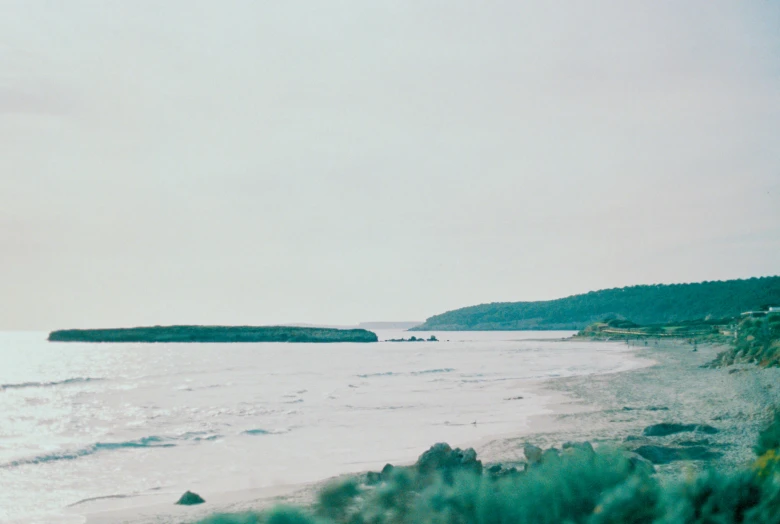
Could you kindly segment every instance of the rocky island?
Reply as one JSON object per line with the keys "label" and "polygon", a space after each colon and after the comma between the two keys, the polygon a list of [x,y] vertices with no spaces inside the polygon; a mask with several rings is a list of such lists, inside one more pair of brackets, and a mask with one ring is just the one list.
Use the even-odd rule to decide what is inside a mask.
{"label": "rocky island", "polygon": [[363,329],[348,329],[272,326],[155,326],[147,327],[101,329],[75,329],[52,331],[47,339],[52,342],[102,342],[125,343],[230,343],[267,342],[322,343],[352,342],[363,343],[378,342],[377,334]]}
{"label": "rocky island", "polygon": [[408,339],[404,338],[394,339],[388,339],[387,342],[438,342],[438,340],[433,334],[427,339],[420,337],[412,336]]}

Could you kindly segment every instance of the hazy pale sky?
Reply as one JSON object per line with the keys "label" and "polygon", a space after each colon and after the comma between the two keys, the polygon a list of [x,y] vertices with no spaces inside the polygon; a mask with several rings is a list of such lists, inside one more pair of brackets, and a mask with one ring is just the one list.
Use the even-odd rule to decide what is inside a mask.
{"label": "hazy pale sky", "polygon": [[85,1],[0,0],[0,329],[39,329],[181,323],[262,324],[292,322],[347,324],[371,320],[420,320],[448,309],[485,302],[546,299],[612,286],[737,278],[780,273],[780,2],[704,1],[477,2],[375,1]]}

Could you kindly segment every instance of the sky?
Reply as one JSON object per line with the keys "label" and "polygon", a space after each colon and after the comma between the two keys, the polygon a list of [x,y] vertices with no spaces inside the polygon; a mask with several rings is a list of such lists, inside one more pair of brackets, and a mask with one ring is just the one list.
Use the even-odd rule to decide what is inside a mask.
{"label": "sky", "polygon": [[166,324],[265,324],[300,322],[346,325],[364,321],[421,320],[447,310],[485,302],[551,299],[592,290],[626,285],[704,281],[780,274],[780,3],[691,0],[561,2],[378,0],[301,1],[1,0],[0,5],[0,329],[21,330]]}

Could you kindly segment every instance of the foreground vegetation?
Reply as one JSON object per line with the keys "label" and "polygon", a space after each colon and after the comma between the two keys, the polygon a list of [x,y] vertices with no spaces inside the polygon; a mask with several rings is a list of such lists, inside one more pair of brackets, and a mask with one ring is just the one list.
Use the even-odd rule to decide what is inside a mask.
{"label": "foreground vegetation", "polygon": [[377,342],[376,333],[362,329],[343,329],[273,326],[261,327],[243,326],[156,326],[150,327],[107,329],[80,329],[53,331],[47,340],[61,342],[104,342],[125,343],[129,342],[146,343],[176,342],[205,343],[227,342],[231,343],[254,342],[296,342],[300,343]]}
{"label": "foreground vegetation", "polygon": [[659,479],[650,465],[632,454],[618,450],[594,449],[588,444],[567,444],[562,451],[526,447],[527,464],[521,469],[496,466],[485,469],[472,450],[452,450],[445,444],[438,444],[422,455],[414,466],[405,468],[386,467],[382,472],[337,482],[324,488],[311,508],[279,507],[266,512],[216,515],[204,520],[200,524],[405,524],[419,523],[442,524],[558,523],[613,524],[741,523],[780,524],[780,411],[760,436],[755,449],[758,458],[740,472],[724,473],[709,471],[682,480],[666,481]]}
{"label": "foreground vegetation", "polygon": [[669,324],[704,318],[731,318],[766,304],[780,305],[780,276],[740,280],[718,281],[689,284],[659,285],[648,285],[602,290],[549,301],[501,303],[486,304],[458,309],[429,318],[424,324],[413,329],[418,331],[443,330],[509,330],[564,329],[578,330],[608,317],[628,318],[642,325]]}

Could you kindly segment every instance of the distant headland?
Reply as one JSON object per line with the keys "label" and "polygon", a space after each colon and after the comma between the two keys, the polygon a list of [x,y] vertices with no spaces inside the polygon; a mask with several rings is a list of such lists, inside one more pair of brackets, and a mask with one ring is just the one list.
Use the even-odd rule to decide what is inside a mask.
{"label": "distant headland", "polygon": [[482,304],[454,310],[431,317],[423,324],[410,329],[412,331],[459,331],[520,330],[579,330],[607,318],[629,319],[642,325],[669,324],[708,318],[722,319],[736,317],[746,311],[754,310],[763,305],[780,305],[780,275],[751,279],[664,285],[642,285],[596,291],[548,301]]}
{"label": "distant headland", "polygon": [[155,326],[145,327],[102,329],[75,329],[52,331],[47,340],[54,342],[166,343],[239,343],[262,342],[320,343],[329,343],[348,342],[365,343],[378,342],[377,334],[364,329],[346,329],[276,326]]}

